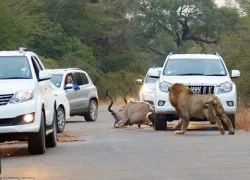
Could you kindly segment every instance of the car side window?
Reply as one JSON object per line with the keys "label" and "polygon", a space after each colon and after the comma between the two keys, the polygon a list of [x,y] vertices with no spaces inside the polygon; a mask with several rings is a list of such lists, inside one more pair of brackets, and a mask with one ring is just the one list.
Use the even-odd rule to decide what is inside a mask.
{"label": "car side window", "polygon": [[83,81],[83,84],[88,84],[89,82],[89,81],[85,73],[80,73],[82,77]]}
{"label": "car side window", "polygon": [[42,66],[40,61],[38,60],[36,56],[32,56],[32,58],[34,58],[38,65],[40,70],[44,70],[43,66]]}
{"label": "car side window", "polygon": [[84,84],[83,79],[81,75],[81,73],[77,72],[72,74],[73,76],[73,82],[77,84],[79,86]]}
{"label": "car side window", "polygon": [[35,72],[37,79],[39,79],[39,71],[41,70],[41,66],[38,62],[36,58],[33,56],[31,58],[32,62]]}

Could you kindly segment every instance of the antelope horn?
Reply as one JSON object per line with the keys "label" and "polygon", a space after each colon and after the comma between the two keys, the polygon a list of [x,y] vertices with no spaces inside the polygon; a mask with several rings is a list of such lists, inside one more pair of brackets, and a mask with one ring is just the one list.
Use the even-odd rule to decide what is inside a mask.
{"label": "antelope horn", "polygon": [[111,112],[111,113],[115,119],[115,120],[114,127],[117,121],[118,123],[118,118],[116,114],[111,108],[113,104],[113,100],[112,97],[108,94],[109,88],[106,92],[107,97],[110,99],[110,105],[108,107],[108,111]]}
{"label": "antelope horn", "polygon": [[107,97],[110,99],[110,105],[108,107],[108,111],[112,113],[114,113],[114,112],[111,108],[113,104],[113,100],[111,96],[108,94],[109,90],[109,88],[106,92]]}
{"label": "antelope horn", "polygon": [[127,94],[131,91],[131,86],[128,91],[126,91],[123,97],[124,99],[124,101],[127,105],[127,101],[126,98]]}

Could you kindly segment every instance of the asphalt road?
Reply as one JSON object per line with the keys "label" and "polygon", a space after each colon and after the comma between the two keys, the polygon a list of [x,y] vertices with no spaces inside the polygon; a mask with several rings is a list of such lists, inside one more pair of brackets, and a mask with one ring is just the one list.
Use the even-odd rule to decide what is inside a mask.
{"label": "asphalt road", "polygon": [[113,128],[113,119],[106,108],[100,108],[98,118],[96,122],[85,122],[83,117],[76,116],[71,118],[67,124],[64,133],[60,134],[57,148],[49,148],[44,155],[28,155],[27,144],[18,142],[6,144],[1,144],[0,152],[2,156],[2,173],[0,176],[0,180],[5,179],[23,179],[50,180],[78,179],[89,180],[195,180],[233,180],[237,179],[242,180],[250,180],[250,133],[237,130],[235,135],[227,135],[222,136],[217,130],[211,129],[210,125],[202,123],[199,127],[204,129],[196,129],[197,123],[192,126],[192,130],[188,130],[185,135],[176,135],[173,130],[161,131],[156,131],[151,127],[144,126],[140,129],[136,126],[118,129]]}

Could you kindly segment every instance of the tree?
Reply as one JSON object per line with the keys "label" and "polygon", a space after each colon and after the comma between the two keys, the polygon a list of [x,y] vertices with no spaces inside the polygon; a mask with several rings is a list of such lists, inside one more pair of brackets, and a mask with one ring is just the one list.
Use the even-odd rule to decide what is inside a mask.
{"label": "tree", "polygon": [[[230,10],[218,8],[212,0],[178,0],[174,1],[170,0],[141,0],[138,4],[138,10],[137,17],[140,26],[144,27],[145,30],[151,38],[155,38],[156,34],[163,33],[168,34],[173,40],[178,48],[183,46],[183,42],[192,41],[200,45],[204,50],[204,44],[214,44],[218,43],[219,39],[218,31],[221,31],[226,28],[233,28],[236,23],[238,19],[238,15],[237,11],[231,8]],[[230,21],[225,21],[226,18],[230,18]]]}
{"label": "tree", "polygon": [[37,30],[37,26],[34,21],[36,15],[35,15],[33,10],[37,8],[37,3],[33,0],[21,0],[23,1],[18,0],[14,0],[10,1],[6,0],[1,0],[0,3],[0,39],[1,43],[0,45],[0,49],[5,50],[12,50],[17,48],[21,46],[28,46],[28,42],[33,39],[31,38],[33,37],[29,35],[33,32]]}
{"label": "tree", "polygon": [[[216,48],[220,53],[223,57],[230,70],[234,69],[238,69],[241,73],[240,77],[234,80],[236,83],[239,97],[244,100],[249,106],[250,104],[249,98],[250,94],[249,90],[250,88],[250,84],[248,80],[249,79],[250,59],[249,60],[250,54],[249,48],[250,44],[250,36],[249,38],[250,30],[250,14],[246,13],[245,15],[240,17],[240,20],[237,25],[233,30],[229,29],[221,33],[221,39],[220,44],[217,45]],[[242,7],[245,7],[243,11],[248,12],[246,4],[246,1],[242,1],[243,4],[239,4],[241,8]]]}

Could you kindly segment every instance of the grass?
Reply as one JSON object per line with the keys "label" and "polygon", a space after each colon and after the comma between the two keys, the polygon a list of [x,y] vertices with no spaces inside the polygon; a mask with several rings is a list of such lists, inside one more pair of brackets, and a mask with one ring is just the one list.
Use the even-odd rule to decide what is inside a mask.
{"label": "grass", "polygon": [[238,105],[238,106],[235,119],[235,123],[236,129],[241,129],[245,131],[250,131],[250,108],[246,106],[244,102],[241,100],[239,100]]}

